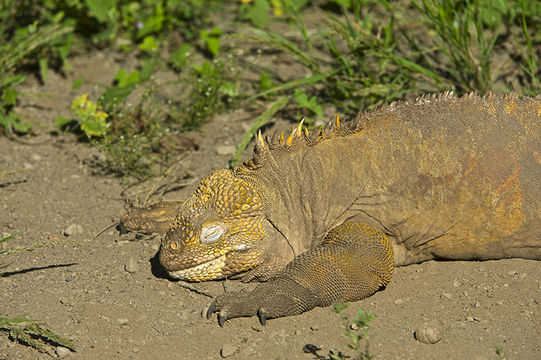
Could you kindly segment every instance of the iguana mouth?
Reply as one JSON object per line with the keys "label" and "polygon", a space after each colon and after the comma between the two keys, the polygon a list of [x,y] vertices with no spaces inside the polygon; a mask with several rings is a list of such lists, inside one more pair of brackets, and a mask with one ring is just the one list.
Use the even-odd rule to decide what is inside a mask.
{"label": "iguana mouth", "polygon": [[167,271],[170,277],[176,279],[194,281],[204,281],[217,279],[222,277],[222,270],[225,265],[226,255],[228,254],[223,254],[223,255],[201,264],[194,266],[190,268],[173,271]]}

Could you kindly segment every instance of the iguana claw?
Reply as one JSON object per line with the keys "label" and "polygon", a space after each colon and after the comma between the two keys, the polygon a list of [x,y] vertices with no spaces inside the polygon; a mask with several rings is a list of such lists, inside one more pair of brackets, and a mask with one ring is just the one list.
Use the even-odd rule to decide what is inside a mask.
{"label": "iguana claw", "polygon": [[[217,316],[218,322],[221,327],[223,327],[227,318],[227,314],[222,311],[218,311]],[[215,300],[213,303],[211,303],[208,309],[206,314],[206,318],[209,319],[212,315],[212,314],[217,312],[216,304]]]}
{"label": "iguana claw", "polygon": [[266,311],[264,308],[260,308],[258,311],[258,315],[259,319],[261,325],[265,326],[267,318]]}
{"label": "iguana claw", "polygon": [[206,318],[209,319],[212,315],[212,314],[216,312],[215,302],[211,303],[207,310],[206,314]]}
{"label": "iguana claw", "polygon": [[224,316],[220,313],[218,313],[217,318],[218,318],[218,322],[220,327],[223,327],[226,320],[226,316]]}

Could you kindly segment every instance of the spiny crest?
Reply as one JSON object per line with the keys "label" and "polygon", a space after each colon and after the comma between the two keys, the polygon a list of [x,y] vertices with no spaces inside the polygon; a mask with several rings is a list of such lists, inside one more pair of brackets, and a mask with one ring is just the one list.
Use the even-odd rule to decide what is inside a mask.
{"label": "spiny crest", "polygon": [[[268,157],[285,151],[289,152],[294,151],[303,146],[312,146],[328,139],[346,136],[357,132],[364,128],[369,128],[368,123],[374,121],[378,121],[379,117],[389,115],[398,111],[402,111],[408,108],[408,112],[419,111],[418,107],[427,108],[435,106],[449,105],[457,103],[472,104],[479,102],[488,102],[499,101],[501,98],[491,93],[484,96],[480,96],[472,92],[461,97],[458,97],[451,91],[438,94],[426,94],[411,100],[396,102],[381,106],[372,111],[360,111],[353,121],[341,123],[338,113],[334,121],[329,122],[322,130],[310,131],[307,128],[303,127],[304,119],[294,128],[287,138],[283,132],[279,135],[275,133],[272,137],[263,138],[260,132],[257,134],[253,158],[244,165],[252,169],[261,166]],[[519,98],[516,93],[505,94],[504,99],[512,100]]]}
{"label": "spiny crest", "polygon": [[[355,122],[362,123],[367,120],[373,119],[379,115],[390,113],[409,107],[423,107],[428,105],[449,104],[461,102],[475,103],[479,101],[492,101],[498,97],[489,92],[486,96],[479,96],[475,91],[459,97],[451,91],[445,91],[447,92],[439,93],[425,94],[418,97],[413,100],[397,101],[377,107],[371,111],[360,111],[355,118]],[[516,93],[511,93],[506,95],[502,98],[507,99],[517,97]]]}
{"label": "spiny crest", "polygon": [[250,168],[258,168],[272,152],[274,154],[283,151],[294,151],[300,146],[312,146],[329,138],[345,136],[359,130],[357,124],[353,122],[349,122],[343,125],[340,120],[338,113],[335,120],[328,123],[322,130],[310,131],[304,126],[304,119],[301,120],[297,126],[293,128],[290,134],[286,137],[282,131],[279,136],[277,132],[270,136],[263,137],[260,130],[258,133],[255,140],[254,154],[251,160],[243,163]]}

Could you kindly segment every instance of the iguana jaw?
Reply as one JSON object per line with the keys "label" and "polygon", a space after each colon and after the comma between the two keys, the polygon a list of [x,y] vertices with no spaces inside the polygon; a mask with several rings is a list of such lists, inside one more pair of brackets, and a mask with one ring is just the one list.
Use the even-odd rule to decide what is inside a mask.
{"label": "iguana jaw", "polygon": [[222,270],[225,265],[226,255],[224,254],[214,259],[204,263],[195,266],[190,268],[180,270],[172,271],[167,272],[170,277],[176,279],[194,281],[203,281],[211,279],[218,279],[222,278]]}
{"label": "iguana jaw", "polygon": [[249,246],[245,245],[240,245],[233,249],[229,249],[221,250],[222,255],[213,258],[204,262],[188,268],[172,270],[165,268],[167,273],[171,278],[196,282],[222,279],[228,276],[232,276],[250,270],[258,265],[261,257],[259,252],[255,251],[249,251]]}

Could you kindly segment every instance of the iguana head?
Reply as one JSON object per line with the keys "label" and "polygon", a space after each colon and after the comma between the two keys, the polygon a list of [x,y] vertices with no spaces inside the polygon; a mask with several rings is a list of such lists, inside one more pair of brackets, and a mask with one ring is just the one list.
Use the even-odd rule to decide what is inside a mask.
{"label": "iguana head", "polygon": [[234,176],[230,170],[223,169],[215,171],[203,179],[196,191],[183,205],[171,227],[162,241],[159,258],[162,265],[171,277],[191,281],[203,281],[223,278],[250,270],[262,262],[262,258],[260,240],[265,237],[262,199],[251,184]]}

